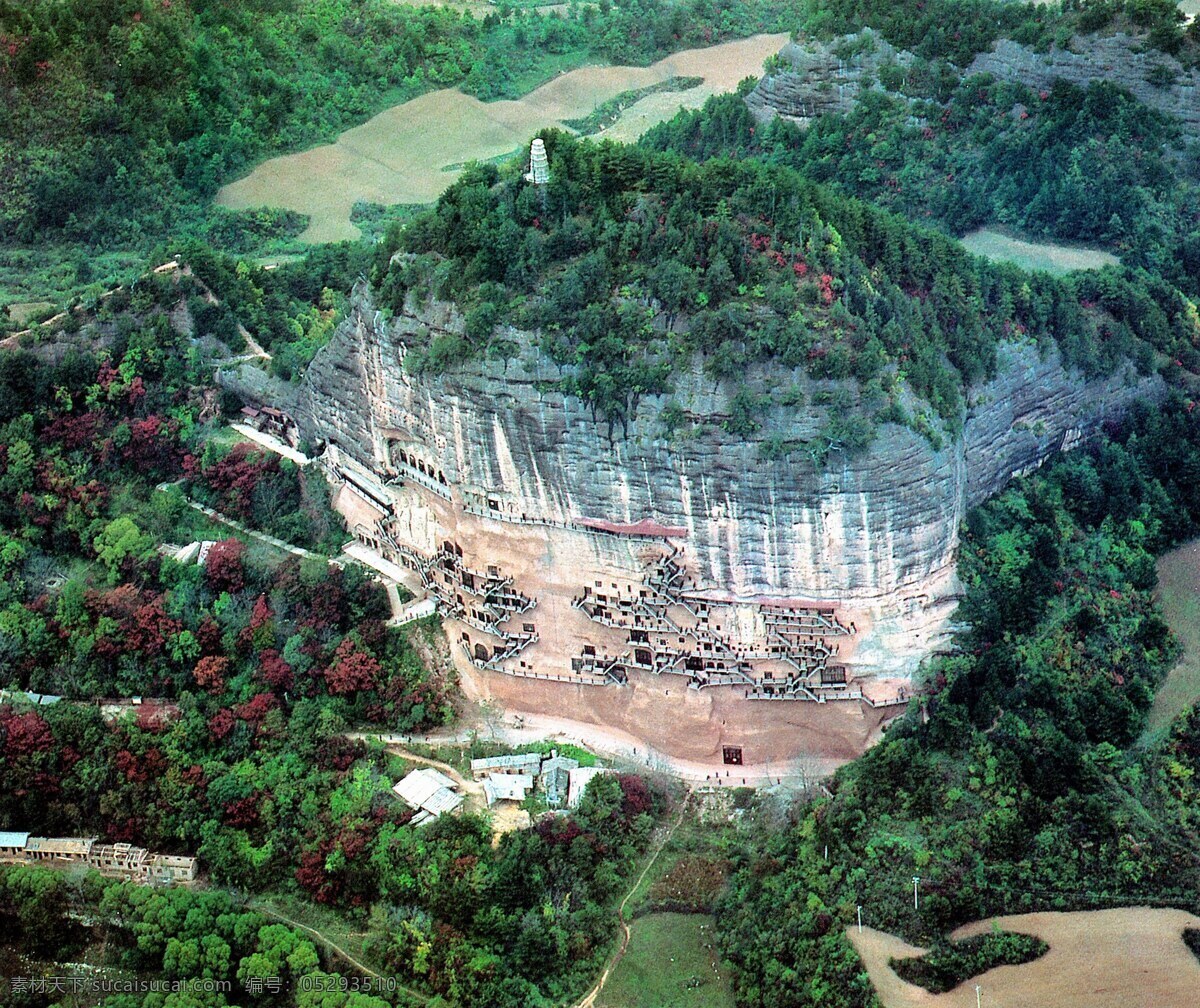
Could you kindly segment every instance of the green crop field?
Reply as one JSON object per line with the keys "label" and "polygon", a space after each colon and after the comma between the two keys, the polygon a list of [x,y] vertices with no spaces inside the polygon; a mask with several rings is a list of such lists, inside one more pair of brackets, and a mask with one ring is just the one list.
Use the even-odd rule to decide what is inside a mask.
{"label": "green crop field", "polygon": [[1055,275],[1061,275],[1078,269],[1095,269],[1118,263],[1118,259],[1108,251],[1046,242],[1031,242],[1022,240],[988,229],[980,229],[962,237],[962,244],[971,252],[994,261],[1010,262],[1024,269],[1045,271]]}
{"label": "green crop field", "polygon": [[625,955],[615,967],[597,1001],[598,1008],[732,1008],[734,1001],[727,973],[721,964],[714,945],[715,925],[711,916],[696,914],[652,913],[632,922],[630,945]]}

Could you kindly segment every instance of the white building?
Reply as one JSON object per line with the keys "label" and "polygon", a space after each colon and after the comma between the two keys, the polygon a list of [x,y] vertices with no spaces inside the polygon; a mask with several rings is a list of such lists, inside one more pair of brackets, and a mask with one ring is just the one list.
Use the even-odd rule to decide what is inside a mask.
{"label": "white building", "polygon": [[455,792],[456,784],[451,778],[431,767],[425,767],[413,771],[392,787],[393,793],[416,813],[411,821],[412,825],[422,825],[459,808],[464,803],[464,797]]}
{"label": "white building", "polygon": [[567,801],[568,808],[577,808],[588,785],[596,776],[615,772],[610,768],[600,767],[577,767],[569,771],[569,779]]}
{"label": "white building", "polygon": [[524,800],[535,785],[535,777],[528,774],[511,774],[501,773],[490,775],[484,779],[483,786],[488,806],[502,800],[519,802]]}
{"label": "white building", "polygon": [[473,779],[479,780],[489,776],[504,774],[516,774],[536,777],[540,774],[543,756],[539,753],[533,752],[493,757],[472,759],[471,768]]}

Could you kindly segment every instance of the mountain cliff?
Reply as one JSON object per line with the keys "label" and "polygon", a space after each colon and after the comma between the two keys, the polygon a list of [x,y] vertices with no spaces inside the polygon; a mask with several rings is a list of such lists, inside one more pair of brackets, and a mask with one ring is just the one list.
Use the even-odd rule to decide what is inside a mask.
{"label": "mountain cliff", "polygon": [[[1124,33],[1076,35],[1062,45],[1051,45],[1043,52],[1009,39],[998,39],[963,68],[951,68],[952,73],[964,79],[976,74],[987,74],[1037,90],[1048,89],[1059,79],[1081,87],[1101,81],[1123,88],[1150,108],[1177,119],[1190,136],[1200,136],[1200,70],[1184,66],[1176,57],[1147,46],[1145,37]],[[779,52],[772,69],[746,98],[747,104],[761,121],[777,115],[802,122],[826,112],[845,113],[853,109],[863,89],[905,94],[909,89],[908,73],[917,61],[913,53],[893,46],[879,33],[870,28],[829,40],[806,38],[788,44]]]}
{"label": "mountain cliff", "polygon": [[[363,546],[409,571],[442,608],[461,669],[481,682],[524,680],[634,688],[618,721],[638,737],[673,737],[676,751],[705,756],[735,740],[773,758],[819,744],[839,758],[862,746],[884,709],[904,704],[908,678],[951,629],[959,528],[966,509],[1060,450],[1069,450],[1136,399],[1161,395],[1163,380],[1130,361],[1151,353],[1126,320],[1059,281],[990,267],[945,239],[761,165],[706,164],[548,135],[552,182],[543,188],[484,169],[453,187],[433,211],[383,247],[372,283],[356,287],[348,316],[306,373],[294,409],[303,435],[319,451],[338,489],[334,500]],[[538,682],[515,694],[529,709],[559,711],[564,700],[605,720],[595,691],[554,693]],[[789,720],[745,700],[811,700],[840,712]],[[1101,349],[1087,374],[1070,362],[1079,339]]]}
{"label": "mountain cliff", "polygon": [[[995,376],[971,387],[961,436],[940,448],[905,426],[886,424],[866,449],[834,452],[819,466],[807,453],[771,460],[761,450],[774,436],[808,441],[825,424],[824,412],[771,407],[754,436],[730,435],[718,422],[732,413],[730,387],[712,385],[697,368],[677,376],[672,394],[693,430],[687,437],[665,437],[656,419],[668,396],[650,396],[622,436],[611,437],[581,399],[550,387],[556,368],[533,353],[507,363],[482,360],[444,375],[415,375],[405,364],[429,338],[462,336],[464,317],[447,304],[409,302],[404,312],[387,320],[362,285],[355,292],[352,313],[306,373],[298,413],[308,439],[330,444],[368,471],[391,468],[390,445],[399,443],[431,464],[462,506],[491,510],[493,518],[566,525],[583,516],[630,524],[646,518],[681,529],[699,584],[747,599],[764,596],[826,599],[867,616],[872,629],[858,644],[855,661],[863,675],[909,674],[947,632],[955,595],[954,557],[964,510],[1000,489],[1013,474],[1032,470],[1059,449],[1072,447],[1138,397],[1155,396],[1163,386],[1157,376],[1138,376],[1131,365],[1094,380],[1064,366],[1057,351],[1042,353],[1032,344],[1005,344]],[[745,377],[752,388],[770,388],[770,367],[759,366]],[[799,378],[811,397],[821,383]]]}

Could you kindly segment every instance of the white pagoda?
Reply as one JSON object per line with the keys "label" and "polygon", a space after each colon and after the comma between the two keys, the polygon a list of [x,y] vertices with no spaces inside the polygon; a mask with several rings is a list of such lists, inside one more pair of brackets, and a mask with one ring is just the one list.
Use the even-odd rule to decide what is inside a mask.
{"label": "white pagoda", "polygon": [[530,155],[530,171],[525,175],[525,179],[536,185],[545,185],[549,180],[549,171],[548,160],[542,138],[536,138],[532,141]]}

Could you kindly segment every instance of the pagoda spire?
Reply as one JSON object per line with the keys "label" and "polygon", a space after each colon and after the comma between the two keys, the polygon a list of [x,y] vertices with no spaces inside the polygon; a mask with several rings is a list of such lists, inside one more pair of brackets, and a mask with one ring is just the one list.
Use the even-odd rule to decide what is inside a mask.
{"label": "pagoda spire", "polygon": [[548,159],[542,138],[536,138],[532,141],[530,153],[530,170],[525,176],[526,180],[540,186],[547,184],[549,180],[549,172]]}

